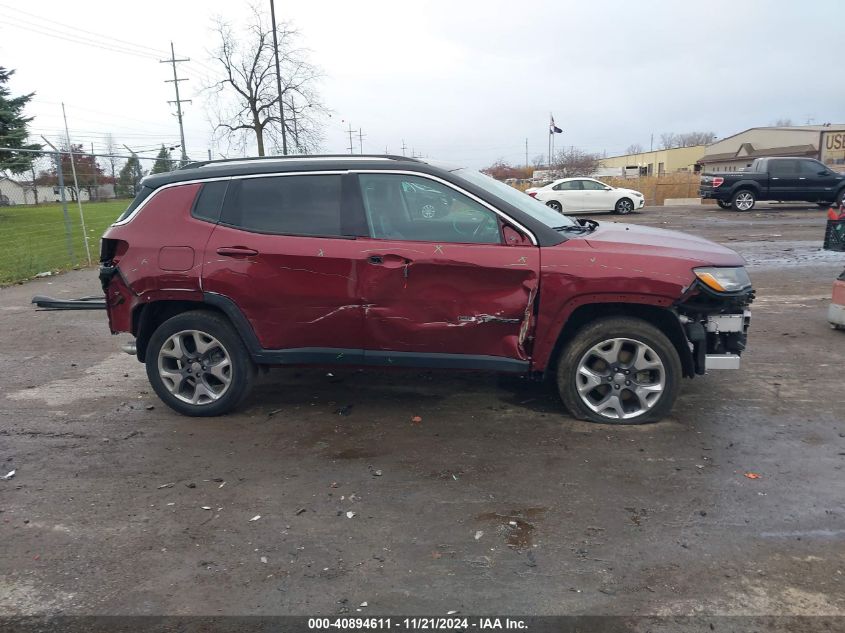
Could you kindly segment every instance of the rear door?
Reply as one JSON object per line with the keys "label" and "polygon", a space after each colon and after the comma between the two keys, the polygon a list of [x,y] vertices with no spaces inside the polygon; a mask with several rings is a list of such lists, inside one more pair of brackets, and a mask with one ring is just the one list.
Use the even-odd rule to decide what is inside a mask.
{"label": "rear door", "polygon": [[354,235],[362,229],[341,212],[344,189],[350,184],[357,189],[355,181],[340,173],[298,173],[233,179],[230,183],[220,220],[208,243],[203,271],[203,290],[230,298],[245,316],[264,350],[288,350],[275,358],[280,362],[360,362],[363,331],[363,309],[359,300],[357,275],[360,251]]}
{"label": "rear door", "polygon": [[[432,176],[377,172],[358,174],[370,235],[369,239],[359,239],[356,244],[368,255],[360,274],[362,300],[365,306],[366,360],[368,364],[459,367],[523,371],[528,364],[528,336],[532,328],[533,302],[537,290],[540,254],[530,237],[511,226],[481,201]],[[429,218],[414,208],[415,200],[405,192],[417,186],[436,191],[439,199],[446,200],[446,213]]]}
{"label": "rear door", "polygon": [[582,188],[580,180],[568,180],[557,184],[552,188],[555,192],[554,198],[560,201],[563,206],[564,212],[568,212],[581,211],[585,209],[585,202]]}
{"label": "rear door", "polygon": [[801,174],[798,159],[769,159],[768,165],[769,185],[769,199],[782,201],[803,200],[805,195],[803,183],[800,179]]}

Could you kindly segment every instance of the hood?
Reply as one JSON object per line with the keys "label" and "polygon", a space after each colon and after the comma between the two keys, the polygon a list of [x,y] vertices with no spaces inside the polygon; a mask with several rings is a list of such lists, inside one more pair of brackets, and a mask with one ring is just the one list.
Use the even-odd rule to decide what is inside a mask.
{"label": "hood", "polygon": [[594,232],[582,238],[594,249],[632,255],[669,257],[686,260],[696,265],[735,266],[745,265],[743,258],[734,251],[709,240],[681,232],[629,224],[610,222],[602,222]]}

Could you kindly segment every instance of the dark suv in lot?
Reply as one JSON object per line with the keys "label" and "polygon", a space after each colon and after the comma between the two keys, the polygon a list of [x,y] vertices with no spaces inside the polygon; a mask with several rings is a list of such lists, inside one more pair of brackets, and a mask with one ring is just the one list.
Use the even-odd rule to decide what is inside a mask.
{"label": "dark suv in lot", "polygon": [[476,171],[392,156],[319,156],[207,162],[145,179],[138,196],[104,235],[101,246],[101,276],[111,332],[131,332],[135,337],[134,349],[159,397],[177,412],[198,416],[220,415],[234,408],[248,393],[259,365],[316,365],[430,368],[516,372],[552,378],[568,411],[578,418],[600,422],[637,423],[656,420],[670,412],[683,379],[714,369],[738,368],[749,322],[753,291],[741,257],[731,250],[691,235],[631,225],[570,220],[521,192]]}

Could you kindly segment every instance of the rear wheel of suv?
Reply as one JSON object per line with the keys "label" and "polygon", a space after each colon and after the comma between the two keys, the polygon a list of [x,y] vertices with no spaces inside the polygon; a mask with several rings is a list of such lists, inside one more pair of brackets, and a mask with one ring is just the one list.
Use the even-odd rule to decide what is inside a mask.
{"label": "rear wheel of suv", "polygon": [[175,316],[162,323],[151,336],[146,353],[146,368],[149,381],[161,400],[177,412],[191,416],[217,416],[231,411],[244,399],[250,390],[256,373],[256,367],[242,341],[224,317],[208,311],[190,311]]}
{"label": "rear wheel of suv", "polygon": [[639,424],[659,420],[670,412],[679,392],[682,373],[681,363],[676,349],[663,332],[641,319],[626,317],[607,317],[589,323],[576,333],[562,351],[557,365],[557,387],[566,409],[576,418],[596,422],[616,424]]}
{"label": "rear wheel of suv", "polygon": [[726,209],[731,208],[731,203],[721,200],[717,200],[716,202],[719,207],[723,209]]}
{"label": "rear wheel of suv", "polygon": [[752,210],[756,202],[756,197],[752,191],[748,190],[740,190],[734,194],[731,205],[734,210],[743,212]]}

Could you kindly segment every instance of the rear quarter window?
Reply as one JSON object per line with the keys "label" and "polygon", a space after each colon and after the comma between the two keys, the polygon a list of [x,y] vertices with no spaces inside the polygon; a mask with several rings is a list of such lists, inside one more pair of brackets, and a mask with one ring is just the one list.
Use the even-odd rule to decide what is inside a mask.
{"label": "rear quarter window", "polygon": [[192,210],[192,216],[198,219],[214,223],[218,223],[228,185],[228,181],[205,182],[195,200]]}

